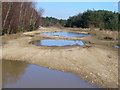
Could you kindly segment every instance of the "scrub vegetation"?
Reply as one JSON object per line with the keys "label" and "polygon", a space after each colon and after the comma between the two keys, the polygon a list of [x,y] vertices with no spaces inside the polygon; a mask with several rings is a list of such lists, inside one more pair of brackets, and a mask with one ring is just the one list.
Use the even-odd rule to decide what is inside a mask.
{"label": "scrub vegetation", "polygon": [[78,15],[70,17],[67,21],[66,25],[64,26],[69,27],[74,27],[89,28],[100,28],[100,30],[104,29],[115,30],[119,30],[118,27],[120,27],[120,24],[118,22],[118,16],[119,14],[115,12],[104,10],[93,11],[91,10],[87,10],[86,12],[78,14]]}
{"label": "scrub vegetation", "polygon": [[51,26],[59,26],[57,27],[65,26],[65,25],[67,21],[62,19],[59,19],[51,17],[42,17],[43,22],[42,26],[46,27]]}
{"label": "scrub vegetation", "polygon": [[43,26],[59,26],[79,28],[99,28],[101,30],[110,30],[114,31],[115,30],[119,30],[118,27],[119,29],[120,25],[118,21],[118,16],[120,15],[116,12],[109,11],[105,10],[96,10],[98,11],[92,10],[88,10],[82,13],[78,13],[80,14],[70,17],[68,18],[70,19],[64,20],[61,19],[61,20],[51,17],[44,17],[43,20],[44,21]]}

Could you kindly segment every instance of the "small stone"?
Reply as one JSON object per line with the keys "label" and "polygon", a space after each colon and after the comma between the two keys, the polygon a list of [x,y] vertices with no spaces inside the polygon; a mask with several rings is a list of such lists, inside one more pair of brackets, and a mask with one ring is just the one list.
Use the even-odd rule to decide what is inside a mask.
{"label": "small stone", "polygon": [[94,83],[94,81],[91,82]]}
{"label": "small stone", "polygon": [[77,70],[79,69],[77,68],[76,68]]}
{"label": "small stone", "polygon": [[92,75],[92,73],[89,74]]}
{"label": "small stone", "polygon": [[107,77],[107,75],[104,76]]}
{"label": "small stone", "polygon": [[87,78],[89,76],[84,77]]}
{"label": "small stone", "polygon": [[98,75],[100,75],[99,72]]}

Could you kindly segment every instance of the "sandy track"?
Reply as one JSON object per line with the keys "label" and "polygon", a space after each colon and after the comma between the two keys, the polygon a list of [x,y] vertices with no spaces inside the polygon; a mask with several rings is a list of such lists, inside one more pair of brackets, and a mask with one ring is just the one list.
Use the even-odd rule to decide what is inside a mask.
{"label": "sandy track", "polygon": [[[106,87],[113,88],[117,87],[118,83],[118,58],[117,49],[111,49],[111,48],[100,45],[94,45],[91,47],[72,46],[60,47],[51,47],[39,46],[35,46],[28,43],[38,37],[30,37],[29,35],[35,35],[34,33],[57,31],[53,29],[53,30],[44,29],[40,31],[39,30],[34,32],[25,33],[23,34],[28,35],[17,39],[9,40],[7,44],[5,44],[1,50],[2,50],[2,59],[5,60],[14,60],[27,61],[33,64],[36,64],[45,67],[49,68],[73,73],[90,82],[93,83],[99,87]],[[39,37],[40,40],[42,38],[40,37]],[[48,37],[51,38],[53,37]],[[63,37],[58,37],[61,38]]]}

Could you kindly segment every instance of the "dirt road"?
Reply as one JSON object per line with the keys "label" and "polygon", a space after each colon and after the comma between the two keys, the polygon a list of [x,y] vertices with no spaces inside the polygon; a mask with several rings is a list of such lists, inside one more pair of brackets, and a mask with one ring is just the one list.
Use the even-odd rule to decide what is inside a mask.
{"label": "dirt road", "polygon": [[[71,31],[68,29],[54,29],[42,28],[38,30],[31,32],[25,32],[23,36],[16,39],[12,39],[7,41],[7,43],[3,45],[2,51],[2,59],[5,60],[16,60],[25,61],[45,67],[49,68],[73,73],[79,76],[83,79],[89,82],[94,84],[99,87],[112,88],[117,88],[118,86],[118,52],[116,48],[105,45],[103,40],[98,40],[94,37],[93,36],[78,38],[69,38],[72,40],[84,40],[89,41],[90,39],[90,43],[86,44],[88,45],[83,47],[81,46],[69,46],[57,47],[37,46],[30,44],[31,41],[45,39],[51,39],[49,38],[56,39],[70,39],[68,38],[57,36],[49,36],[39,35],[38,33],[46,32],[65,31]],[[96,43],[96,42],[100,42],[104,44],[102,44]],[[81,33],[84,33],[84,31],[81,31]]]}

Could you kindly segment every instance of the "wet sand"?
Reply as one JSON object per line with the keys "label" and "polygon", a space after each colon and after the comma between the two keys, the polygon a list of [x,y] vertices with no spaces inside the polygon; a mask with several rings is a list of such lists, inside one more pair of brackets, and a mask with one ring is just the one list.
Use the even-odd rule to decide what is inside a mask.
{"label": "wet sand", "polygon": [[[115,48],[111,46],[111,42],[106,43],[104,40],[99,40],[93,36],[84,37],[80,38],[72,37],[74,38],[69,38],[58,36],[51,36],[39,35],[39,33],[46,32],[65,31],[70,31],[70,29],[54,29],[42,28],[38,30],[31,32],[25,32],[23,36],[16,39],[14,39],[8,40],[6,44],[4,44],[2,49],[0,49],[3,52],[0,52],[1,56],[3,60],[15,60],[26,61],[30,63],[53,69],[62,71],[69,72],[73,73],[79,76],[83,79],[99,87],[110,88],[117,88],[118,86],[118,49]],[[54,47],[42,46],[36,46],[30,43],[31,42],[35,40],[41,40],[43,39],[58,39],[77,40],[88,41],[87,45],[85,46],[66,46],[58,47],[52,46]],[[84,31],[80,31],[82,34],[82,32],[85,33]],[[110,45],[107,44],[109,43]]]}

